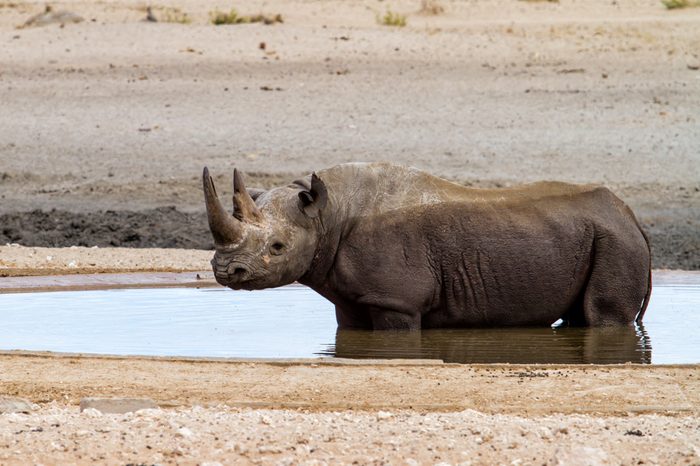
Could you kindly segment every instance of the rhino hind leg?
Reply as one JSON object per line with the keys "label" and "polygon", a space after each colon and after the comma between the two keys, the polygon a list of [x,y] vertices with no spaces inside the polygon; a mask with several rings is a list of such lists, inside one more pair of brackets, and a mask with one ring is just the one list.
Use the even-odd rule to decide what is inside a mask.
{"label": "rhino hind leg", "polygon": [[562,321],[561,327],[585,327],[587,324],[584,312],[584,304],[585,288],[580,294],[580,295],[574,303],[565,314],[561,317]]}
{"label": "rhino hind leg", "polygon": [[611,234],[601,235],[595,239],[592,268],[583,296],[583,319],[588,326],[623,325],[632,325],[641,309],[649,286],[649,249],[641,233],[636,237],[622,237]]}

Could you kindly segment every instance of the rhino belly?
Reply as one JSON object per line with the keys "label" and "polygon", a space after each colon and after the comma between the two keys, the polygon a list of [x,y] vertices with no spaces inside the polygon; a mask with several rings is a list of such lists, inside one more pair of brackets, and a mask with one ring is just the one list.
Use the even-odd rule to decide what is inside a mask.
{"label": "rhino belly", "polygon": [[500,240],[496,238],[474,242],[457,254],[452,254],[443,270],[439,304],[423,317],[423,327],[462,327],[503,325],[520,326],[550,325],[579,303],[584,289],[589,268],[590,246],[583,240],[561,245],[556,238],[533,238],[521,237],[517,239]]}

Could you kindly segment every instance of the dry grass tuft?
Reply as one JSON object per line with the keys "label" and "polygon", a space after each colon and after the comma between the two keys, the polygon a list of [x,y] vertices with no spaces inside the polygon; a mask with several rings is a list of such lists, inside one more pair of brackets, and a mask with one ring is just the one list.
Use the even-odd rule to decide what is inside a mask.
{"label": "dry grass tuft", "polygon": [[406,16],[398,13],[387,10],[385,14],[380,18],[378,18],[380,24],[387,26],[400,27],[404,27],[407,23]]}
{"label": "dry grass tuft", "polygon": [[215,25],[223,25],[240,24],[257,23],[261,22],[268,25],[279,23],[283,23],[283,19],[281,14],[271,15],[258,14],[254,15],[239,15],[237,11],[233,8],[227,13],[216,10],[210,13],[211,23]]}
{"label": "dry grass tuft", "polygon": [[421,0],[421,7],[418,13],[425,15],[439,15],[445,12],[444,6],[437,0]]}
{"label": "dry grass tuft", "polygon": [[190,24],[192,21],[188,14],[182,11],[178,8],[174,8],[166,7],[162,12],[160,21],[168,23]]}
{"label": "dry grass tuft", "polygon": [[700,7],[700,1],[696,0],[695,1],[689,0],[662,0],[662,4],[668,9],[678,9],[694,7]]}

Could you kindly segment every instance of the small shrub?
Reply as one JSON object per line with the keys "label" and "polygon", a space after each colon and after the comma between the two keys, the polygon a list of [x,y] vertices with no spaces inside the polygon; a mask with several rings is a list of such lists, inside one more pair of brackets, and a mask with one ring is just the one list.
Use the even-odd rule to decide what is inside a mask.
{"label": "small shrub", "polygon": [[387,10],[385,14],[381,17],[380,22],[381,24],[386,26],[403,27],[407,24],[406,20],[406,16],[398,13],[392,12],[391,10]]}
{"label": "small shrub", "polygon": [[177,8],[166,8],[163,13],[161,21],[168,23],[189,24],[192,22],[190,17],[188,15]]}
{"label": "small shrub", "polygon": [[210,16],[212,24],[217,25],[244,24],[261,22],[268,25],[279,23],[283,23],[283,19],[281,14],[271,15],[258,14],[256,15],[239,15],[235,9],[231,9],[228,13],[215,10],[217,11],[210,12]]}
{"label": "small shrub", "polygon": [[421,7],[418,13],[425,15],[438,15],[444,13],[445,9],[441,3],[437,0],[421,0]]}
{"label": "small shrub", "polygon": [[668,9],[679,9],[691,7],[700,7],[700,1],[684,0],[662,0],[662,4]]}
{"label": "small shrub", "polygon": [[215,25],[238,24],[243,23],[243,18],[239,17],[237,12],[235,9],[231,9],[228,13],[216,10],[210,13],[211,22]]}

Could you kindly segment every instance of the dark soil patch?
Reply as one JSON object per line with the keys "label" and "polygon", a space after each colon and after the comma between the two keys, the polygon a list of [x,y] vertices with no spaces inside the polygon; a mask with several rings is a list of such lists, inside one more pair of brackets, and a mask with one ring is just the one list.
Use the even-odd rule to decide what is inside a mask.
{"label": "dark soil patch", "polygon": [[659,221],[647,222],[642,216],[641,222],[650,239],[652,254],[653,267],[666,269],[700,270],[700,221],[695,219]]}
{"label": "dark soil patch", "polygon": [[17,243],[27,246],[56,247],[82,246],[152,248],[169,248],[214,249],[205,213],[188,214],[182,212],[173,207],[164,207],[144,211],[103,211],[87,213],[76,213],[56,210],[46,211],[38,210],[0,215],[0,243]]}

